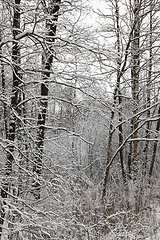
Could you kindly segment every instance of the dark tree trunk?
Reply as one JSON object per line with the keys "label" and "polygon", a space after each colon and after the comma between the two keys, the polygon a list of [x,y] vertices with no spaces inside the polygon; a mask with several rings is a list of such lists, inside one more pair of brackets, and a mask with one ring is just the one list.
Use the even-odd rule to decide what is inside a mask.
{"label": "dark tree trunk", "polygon": [[[44,70],[42,75],[41,94],[42,97],[40,101],[40,110],[38,116],[37,125],[38,129],[37,134],[37,155],[35,158],[35,164],[33,168],[33,172],[37,174],[37,176],[41,176],[42,166],[43,151],[44,141],[45,129],[46,117],[48,101],[47,102],[48,92],[48,81],[50,77],[51,68],[53,60],[53,52],[52,45],[55,41],[55,38],[57,26],[58,17],[60,5],[61,0],[53,0],[49,2],[49,7],[44,6],[45,8],[46,13],[49,17],[50,18],[46,20],[46,47],[42,57],[42,66]],[[34,181],[33,184],[33,192],[36,199],[40,199],[40,182],[38,181]]]}
{"label": "dark tree trunk", "polygon": [[[119,145],[120,147],[123,142],[123,135],[122,118],[121,110],[122,98],[120,88],[120,77],[119,79],[121,63],[120,48],[120,35],[119,18],[119,11],[118,0],[116,0],[116,26],[117,34],[117,51],[118,55],[117,64],[117,81],[118,95],[119,113]],[[122,174],[123,182],[126,183],[126,175],[124,167],[124,161],[123,146],[120,150],[120,159]]]}
{"label": "dark tree trunk", "polygon": [[[149,171],[149,185],[151,182],[151,178],[153,171],[154,164],[155,162],[157,149],[158,143],[157,141],[154,141],[153,151],[151,163]],[[158,135],[160,128],[160,105],[158,111],[158,116],[159,118],[157,122],[156,129],[156,135]]]}
{"label": "dark tree trunk", "polygon": [[[149,108],[151,104],[151,100],[150,93],[151,88],[150,86],[152,78],[152,60],[153,56],[152,49],[153,41],[152,37],[153,25],[152,27],[153,23],[152,14],[153,14],[152,9],[153,8],[152,4],[152,0],[150,2],[150,25],[149,42],[149,63],[148,76],[147,80],[146,99],[147,102],[146,107]],[[143,176],[147,175],[146,174],[147,162],[147,157],[148,151],[149,141],[146,141],[145,146],[143,152],[144,157],[143,166]],[[148,121],[147,123],[145,135],[146,138],[150,138],[150,122]],[[150,118],[150,110],[151,109],[147,110],[147,118]]]}
{"label": "dark tree trunk", "polygon": [[16,37],[19,33],[20,25],[20,0],[15,0],[14,10],[13,17],[13,39],[12,52],[12,59],[13,67],[12,65],[13,71],[13,84],[11,102],[11,108],[9,123],[9,127],[7,135],[7,137],[9,141],[9,146],[7,150],[7,159],[5,169],[5,174],[4,178],[2,182],[1,194],[1,198],[3,199],[1,211],[0,224],[0,238],[2,234],[4,220],[5,216],[4,205],[6,205],[5,199],[6,199],[10,190],[9,188],[9,184],[12,180],[12,167],[14,160],[13,154],[14,150],[15,131],[16,129],[16,118],[14,112],[18,110],[17,105],[19,101],[19,91],[20,75],[19,71],[20,57],[20,52],[19,43],[16,39]]}
{"label": "dark tree trunk", "polygon": [[[5,70],[3,61],[3,57],[1,56],[3,56],[2,47],[0,47],[0,63],[1,71],[0,75],[1,74],[2,83],[2,87],[3,103],[4,101],[3,105],[3,109],[4,125],[5,137],[8,138],[8,123],[7,118],[8,120],[7,107],[7,103],[5,103],[6,99],[6,89],[5,74]],[[2,34],[0,31],[0,43],[2,40]]]}
{"label": "dark tree trunk", "polygon": [[[132,94],[134,106],[133,113],[133,132],[134,130],[133,137],[136,140],[139,136],[138,126],[139,126],[137,114],[139,110],[139,77],[140,57],[140,18],[139,20],[140,14],[140,4],[139,0],[134,0],[134,22],[136,23],[134,27],[133,33],[132,48]],[[139,184],[139,141],[134,140],[133,143],[133,178],[135,182],[136,187],[135,194],[135,210],[137,214],[139,211]]]}
{"label": "dark tree trunk", "polygon": [[[107,156],[107,160],[106,165],[108,165],[109,164],[111,159],[112,141],[114,131],[113,130],[113,122],[115,114],[115,107],[117,99],[118,96],[118,99],[119,107],[122,102],[122,100],[120,88],[121,70],[120,71],[121,65],[120,46],[120,37],[119,18],[119,11],[118,0],[115,0],[115,4],[116,22],[116,28],[117,46],[117,77],[116,86],[114,92],[114,98],[113,109],[111,112],[111,117],[109,129],[108,147]],[[122,121],[122,117],[120,109],[119,110],[119,145],[120,147],[123,141],[123,134]],[[102,199],[105,197],[106,193],[108,180],[109,174],[109,167],[107,166],[106,168],[104,182],[103,184]],[[123,181],[126,182],[126,176],[124,167],[123,150],[123,146],[120,150],[120,160],[122,172]]]}
{"label": "dark tree trunk", "polygon": [[[132,158],[133,145],[131,140],[129,143],[129,147],[128,162],[128,173],[129,179],[131,179],[131,175],[132,171],[131,172]],[[132,133],[133,131],[133,120],[131,120],[131,122],[130,127]],[[132,136],[131,137],[132,139]]]}
{"label": "dark tree trunk", "polygon": [[[139,0],[135,0],[134,3],[134,21],[136,22],[133,33],[132,52],[133,59],[132,64],[132,94],[134,103],[134,107],[133,114],[135,115],[138,113],[139,103],[139,71],[140,61],[139,52],[140,24],[139,16],[140,6]],[[138,176],[138,172],[139,154],[139,141],[134,141],[133,144],[133,160],[134,176],[137,180]],[[133,118],[133,130],[134,132],[133,137],[134,139],[138,138],[139,134],[137,129],[137,131],[135,131],[138,127],[138,119],[136,116],[134,117]]]}

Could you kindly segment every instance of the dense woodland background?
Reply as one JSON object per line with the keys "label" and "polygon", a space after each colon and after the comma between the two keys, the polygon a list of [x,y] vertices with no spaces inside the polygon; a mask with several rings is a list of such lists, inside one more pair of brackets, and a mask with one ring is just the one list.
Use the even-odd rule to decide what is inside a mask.
{"label": "dense woodland background", "polygon": [[71,239],[79,240],[130,239],[159,239],[158,234],[160,221],[158,217],[160,204],[160,159],[159,155],[160,125],[160,6],[159,0],[105,0],[101,1],[69,0],[0,0],[0,179],[0,240]]}

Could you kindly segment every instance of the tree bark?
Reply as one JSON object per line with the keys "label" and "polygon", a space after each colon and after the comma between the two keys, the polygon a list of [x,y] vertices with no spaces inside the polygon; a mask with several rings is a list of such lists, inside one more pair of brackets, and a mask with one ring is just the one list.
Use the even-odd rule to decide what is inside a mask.
{"label": "tree bark", "polygon": [[[45,130],[46,116],[48,103],[47,99],[48,93],[48,81],[50,77],[50,73],[52,65],[53,59],[53,52],[52,45],[55,41],[55,37],[56,33],[57,25],[59,11],[61,0],[53,0],[49,2],[49,6],[47,8],[45,2],[44,3],[45,10],[48,17],[49,17],[46,21],[46,45],[45,50],[42,57],[42,67],[44,70],[42,76],[41,91],[41,95],[42,97],[40,101],[40,105],[37,123],[37,129],[38,127],[37,136],[37,155],[35,158],[35,164],[33,168],[33,172],[39,177],[41,174],[42,170],[42,166],[43,150],[44,144]],[[33,193],[35,197],[35,199],[40,199],[40,189],[41,185],[39,181],[39,180],[33,182]]]}
{"label": "tree bark", "polygon": [[[113,100],[114,100],[113,105],[113,109],[111,112],[111,117],[109,129],[108,148],[107,155],[107,159],[106,166],[110,163],[111,157],[112,144],[113,132],[113,122],[115,114],[115,110],[114,109],[116,104],[117,98],[118,96],[118,102],[120,107],[122,100],[120,88],[121,70],[120,71],[121,65],[120,46],[120,37],[119,18],[119,11],[118,0],[115,0],[115,5],[116,23],[116,28],[117,48],[117,74],[116,87],[115,85]],[[105,197],[106,193],[108,180],[109,174],[109,167],[107,167],[105,173],[104,183],[103,184],[102,199]],[[126,181],[126,177],[124,167],[123,152],[123,148],[121,148],[120,151],[120,160],[122,172],[122,177],[125,184]],[[119,141],[119,145],[120,147],[123,141],[123,133],[122,124],[119,124],[119,135],[118,133]],[[119,122],[122,123],[122,118],[121,111],[119,108]]]}
{"label": "tree bark", "polygon": [[[121,63],[120,48],[120,34],[119,17],[119,11],[118,0],[115,0],[116,6],[116,26],[117,34],[116,32],[117,38],[117,52],[118,56],[117,63],[117,81],[118,95],[119,113],[119,145],[120,147],[123,142],[123,135],[122,118],[121,110],[122,98],[120,88],[120,77],[119,79]],[[122,174],[123,182],[126,183],[126,175],[124,167],[124,161],[123,146],[120,150],[120,159]]]}
{"label": "tree bark", "polygon": [[[153,172],[154,165],[156,157],[157,148],[158,144],[158,141],[154,141],[153,151],[151,163],[149,171],[149,185],[151,183],[151,179]],[[156,129],[156,135],[158,135],[160,128],[160,107],[159,105],[158,114],[159,118],[157,122]]]}
{"label": "tree bark", "polygon": [[[138,113],[139,107],[139,76],[140,58],[139,54],[140,30],[140,22],[139,17],[140,5],[139,0],[134,0],[134,22],[136,23],[133,32],[132,51],[133,60],[132,61],[132,95],[134,103],[133,115],[135,115]],[[134,178],[137,179],[138,179],[138,174],[139,154],[139,141],[134,141],[133,144],[133,160]],[[135,131],[138,127],[138,117],[134,116],[133,119],[133,130],[134,132],[133,137],[134,139],[138,138],[139,134],[138,130],[136,131]]]}
{"label": "tree bark", "polygon": [[[2,47],[0,47],[0,61],[1,71],[2,87],[2,92],[4,104],[3,103],[3,108],[4,124],[4,129],[6,140],[8,137],[8,123],[7,118],[8,120],[7,108],[7,104],[5,102],[6,98],[5,100],[6,96],[6,87],[5,74],[5,70],[3,61],[3,57],[1,56],[3,56]],[[2,40],[2,34],[0,31],[0,43]]]}
{"label": "tree bark", "polygon": [[7,159],[5,169],[5,174],[4,178],[2,182],[1,193],[1,197],[3,200],[1,209],[0,224],[0,237],[1,237],[3,229],[3,225],[5,216],[5,210],[4,206],[6,205],[6,201],[5,200],[8,196],[8,192],[11,191],[10,186],[10,184],[12,180],[12,167],[14,160],[13,151],[14,153],[14,143],[16,131],[16,118],[14,112],[15,111],[17,111],[17,105],[19,102],[19,97],[20,97],[19,93],[20,75],[19,71],[20,57],[20,52],[19,43],[16,39],[16,37],[19,33],[20,25],[20,1],[22,0],[15,0],[15,2],[13,14],[13,41],[12,48],[13,78],[13,84],[11,102],[11,108],[9,123],[9,128],[8,132],[7,137],[9,141],[9,145],[7,151]]}
{"label": "tree bark", "polygon": [[[132,95],[134,104],[133,115],[133,132],[134,130],[133,137],[136,140],[139,136],[138,126],[139,126],[137,114],[139,110],[139,77],[140,57],[140,30],[140,21],[139,17],[140,7],[140,1],[138,0],[134,0],[134,18],[135,26],[133,32],[132,51],[132,78]],[[139,211],[139,161],[139,141],[134,141],[133,144],[133,179],[135,183],[135,212],[138,213]]]}
{"label": "tree bark", "polygon": [[[152,57],[153,59],[152,46],[153,42],[152,35],[153,25],[152,27],[153,22],[152,15],[153,14],[152,11],[153,6],[152,5],[152,0],[150,0],[150,25],[149,42],[149,59],[148,76],[147,80],[146,95],[147,95],[146,98],[147,104],[146,102],[146,107],[149,108],[151,104],[151,100],[150,93],[151,89],[152,71]],[[146,141],[145,146],[143,152],[144,159],[143,162],[143,176],[147,175],[146,174],[147,162],[148,155],[147,157],[148,151],[149,141]],[[146,138],[150,138],[150,122],[148,121],[147,123],[145,135]],[[147,118],[150,118],[150,109],[148,109],[147,114]]]}

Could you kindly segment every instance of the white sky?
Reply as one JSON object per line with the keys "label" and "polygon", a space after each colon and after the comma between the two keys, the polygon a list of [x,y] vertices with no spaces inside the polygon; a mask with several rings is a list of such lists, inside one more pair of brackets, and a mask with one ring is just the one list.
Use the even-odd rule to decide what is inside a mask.
{"label": "white sky", "polygon": [[107,8],[107,2],[104,0],[90,0],[88,1],[84,1],[89,5],[90,5],[93,10],[93,12],[91,9],[91,14],[86,15],[84,21],[84,22],[89,24],[94,25],[98,22],[98,14],[96,13],[101,12],[105,13]]}

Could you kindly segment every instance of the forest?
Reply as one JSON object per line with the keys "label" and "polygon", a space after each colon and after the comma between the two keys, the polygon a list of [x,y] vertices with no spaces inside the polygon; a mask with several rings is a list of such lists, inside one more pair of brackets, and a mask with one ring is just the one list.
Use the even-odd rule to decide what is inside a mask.
{"label": "forest", "polygon": [[0,240],[58,240],[62,239],[87,240],[117,240],[160,239],[160,112],[160,5],[159,0],[0,0]]}

